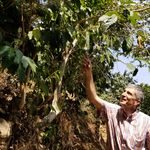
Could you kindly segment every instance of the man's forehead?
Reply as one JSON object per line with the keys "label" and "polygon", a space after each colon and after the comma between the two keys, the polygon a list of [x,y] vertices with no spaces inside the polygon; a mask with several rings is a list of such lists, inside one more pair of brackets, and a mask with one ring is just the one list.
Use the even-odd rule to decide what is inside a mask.
{"label": "man's forehead", "polygon": [[128,91],[132,93],[135,93],[137,91],[135,89],[130,87],[126,87],[125,90],[126,91]]}

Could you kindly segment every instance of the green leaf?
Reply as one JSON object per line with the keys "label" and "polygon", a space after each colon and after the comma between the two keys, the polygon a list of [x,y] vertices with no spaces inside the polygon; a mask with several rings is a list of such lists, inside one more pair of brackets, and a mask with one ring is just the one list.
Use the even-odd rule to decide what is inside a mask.
{"label": "green leaf", "polygon": [[102,63],[103,61],[104,63],[105,57],[105,55],[103,54],[100,59]]}
{"label": "green leaf", "polygon": [[52,111],[56,112],[55,108],[50,104],[50,107]]}
{"label": "green leaf", "polygon": [[49,89],[47,85],[42,83],[41,82],[40,87],[45,94],[48,95],[49,91]]}
{"label": "green leaf", "polygon": [[69,32],[72,37],[73,31],[74,31],[73,26],[68,25]]}
{"label": "green leaf", "polygon": [[10,61],[11,60],[13,59],[14,61],[15,56],[15,52],[13,48],[11,47],[10,47],[8,52],[7,55]]}
{"label": "green leaf", "polygon": [[126,1],[122,0],[120,1],[121,3],[121,5],[130,4],[138,4],[135,2],[130,0]]}
{"label": "green leaf", "polygon": [[29,115],[33,115],[31,116],[35,115],[36,111],[36,107],[34,106],[32,102],[30,104],[29,111]]}
{"label": "green leaf", "polygon": [[135,66],[134,65],[130,63],[126,63],[127,68],[131,71],[133,72],[135,70]]}
{"label": "green leaf", "polygon": [[[29,66],[30,66],[33,72],[36,72],[36,67],[37,67],[34,61],[29,57],[23,56],[22,59],[27,61]],[[27,67],[26,61],[24,65],[26,66],[24,67]]]}
{"label": "green leaf", "polygon": [[100,50],[101,50],[100,46],[98,45],[96,45],[97,49]]}
{"label": "green leaf", "polygon": [[[3,52],[6,50],[8,52],[4,55],[6,56],[3,56],[2,61],[2,68],[3,70],[7,68],[14,62],[15,56],[14,49],[11,47],[9,47],[9,48],[4,50]],[[3,54],[4,54],[5,53],[3,53]]]}
{"label": "green leaf", "polygon": [[11,47],[7,46],[5,46],[1,48],[2,51],[0,52],[1,54],[2,57],[3,55],[2,62],[2,66],[3,70],[6,68],[8,68],[8,72],[13,75],[15,75],[13,74],[17,71],[19,63],[20,63],[20,57],[23,56],[22,52],[19,50],[15,50]]}
{"label": "green leaf", "polygon": [[107,58],[109,64],[110,62],[110,56],[108,52],[107,53]]}
{"label": "green leaf", "polygon": [[87,30],[86,35],[86,45],[85,49],[88,50],[90,49],[90,34]]}
{"label": "green leaf", "polygon": [[8,52],[10,48],[10,46],[4,46],[0,48],[0,57],[4,57]]}
{"label": "green leaf", "polygon": [[118,13],[118,11],[114,10],[116,11],[110,11],[105,14],[105,15],[113,17],[111,16],[113,15],[117,15]]}
{"label": "green leaf", "polygon": [[33,31],[29,31],[28,36],[30,40],[32,39],[33,35]]}
{"label": "green leaf", "polygon": [[19,3],[25,0],[17,0],[17,3]]}
{"label": "green leaf", "polygon": [[20,82],[21,83],[23,83],[25,81],[26,77],[26,67],[25,69],[22,63],[20,63],[18,68],[17,71],[17,75]]}
{"label": "green leaf", "polygon": [[14,75],[16,72],[18,68],[19,64],[16,64],[14,61],[8,68],[8,72],[12,75]]}
{"label": "green leaf", "polygon": [[114,13],[107,21],[105,24],[106,31],[112,24],[116,23],[118,18],[117,17]]}
{"label": "green leaf", "polygon": [[109,64],[110,62],[110,55],[111,55],[109,50],[107,50],[107,58]]}
{"label": "green leaf", "polygon": [[57,105],[60,111],[62,110],[62,107],[60,103],[58,102],[57,101]]}
{"label": "green leaf", "polygon": [[58,16],[58,12],[54,9],[48,8],[47,10],[49,11],[51,18],[52,21],[56,21],[56,20]]}
{"label": "green leaf", "polygon": [[65,75],[64,74],[62,71],[58,70],[59,75],[61,76]]}
{"label": "green leaf", "polygon": [[102,21],[103,21],[110,18],[110,16],[106,15],[101,16],[98,20],[99,22]]}
{"label": "green leaf", "polygon": [[132,35],[129,35],[127,39],[126,38],[127,44],[127,49],[131,49],[133,45],[134,39]]}
{"label": "green leaf", "polygon": [[51,19],[52,21],[56,21],[58,16],[58,13],[56,11],[51,13],[52,17]]}
{"label": "green leaf", "polygon": [[136,57],[136,60],[139,60],[144,62],[149,65],[150,65],[150,62],[146,60],[139,57]]}
{"label": "green leaf", "polygon": [[60,1],[59,0],[55,0],[55,2],[57,6],[57,7],[61,7]]}
{"label": "green leaf", "polygon": [[123,12],[123,14],[127,19],[130,14],[130,10],[128,9],[124,9]]}
{"label": "green leaf", "polygon": [[109,48],[109,39],[107,35],[106,42],[106,43]]}
{"label": "green leaf", "polygon": [[57,83],[59,80],[59,75],[55,72],[54,75]]}
{"label": "green leaf", "polygon": [[10,42],[6,41],[4,41],[4,44],[7,46],[12,47],[12,44]]}
{"label": "green leaf", "polygon": [[122,44],[122,48],[124,53],[127,52],[128,54],[127,43],[125,39]]}
{"label": "green leaf", "polygon": [[43,101],[44,102],[45,102],[45,98],[43,93],[41,93]]}
{"label": "green leaf", "polygon": [[34,29],[33,32],[33,36],[36,41],[38,41],[40,39],[41,35],[41,34],[40,30],[36,29]]}
{"label": "green leaf", "polygon": [[15,50],[16,56],[14,62],[18,64],[20,63],[23,56],[23,53],[18,49]]}
{"label": "green leaf", "polygon": [[132,35],[129,35],[123,42],[122,47],[123,51],[126,55],[132,50],[134,39]]}
{"label": "green leaf", "polygon": [[21,60],[22,64],[25,69],[27,69],[28,65],[28,61],[26,60],[26,56],[23,56]]}
{"label": "green leaf", "polygon": [[70,42],[72,40],[70,35],[67,31],[63,31],[62,39],[63,47],[66,47],[66,42],[69,41]]}
{"label": "green leaf", "polygon": [[48,113],[47,114],[47,110],[44,106],[44,115],[45,117]]}
{"label": "green leaf", "polygon": [[101,38],[102,35],[102,30],[98,29],[98,33]]}
{"label": "green leaf", "polygon": [[2,42],[3,38],[2,32],[0,30],[0,44]]}
{"label": "green leaf", "polygon": [[133,12],[135,13],[131,13],[133,14],[129,16],[129,18],[133,26],[136,27],[137,25],[137,21],[135,20],[141,20],[141,19],[138,14],[137,12]]}
{"label": "green leaf", "polygon": [[110,44],[111,48],[113,48],[113,39],[111,37]]}
{"label": "green leaf", "polygon": [[136,68],[133,73],[133,76],[136,76],[138,72],[138,69]]}

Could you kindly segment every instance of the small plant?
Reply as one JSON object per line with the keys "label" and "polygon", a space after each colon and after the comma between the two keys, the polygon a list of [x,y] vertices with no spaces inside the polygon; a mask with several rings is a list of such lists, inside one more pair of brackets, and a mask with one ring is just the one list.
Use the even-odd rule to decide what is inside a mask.
{"label": "small plant", "polygon": [[87,111],[82,111],[80,107],[78,107],[78,114],[82,117],[86,117],[84,116],[88,115]]}
{"label": "small plant", "polygon": [[43,140],[44,143],[49,143],[55,140],[55,139],[57,135],[57,125],[55,124],[50,124],[47,131],[44,133]]}

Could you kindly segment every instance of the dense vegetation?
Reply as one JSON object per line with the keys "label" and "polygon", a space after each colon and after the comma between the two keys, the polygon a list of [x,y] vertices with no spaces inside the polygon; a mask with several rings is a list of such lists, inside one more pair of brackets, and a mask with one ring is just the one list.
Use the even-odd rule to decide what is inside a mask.
{"label": "dense vegetation", "polygon": [[[84,76],[81,67],[82,59],[87,52],[93,64],[93,75],[98,94],[104,99],[114,103],[118,103],[122,91],[125,85],[129,83],[137,83],[132,79],[138,72],[138,68],[145,66],[150,70],[150,65],[149,61],[150,57],[149,24],[150,7],[148,1],[141,1],[139,4],[129,0],[124,1],[98,0],[92,0],[88,1],[82,0],[67,0],[63,1],[53,0],[0,0],[0,46],[1,68],[1,96],[0,111],[2,118],[11,123],[10,129],[13,131],[14,138],[7,140],[7,146],[13,149],[17,146],[23,149],[29,149],[29,145],[36,142],[36,147],[41,146],[46,149],[73,149],[72,145],[66,144],[66,140],[72,140],[69,134],[73,130],[75,135],[81,136],[78,140],[90,142],[99,138],[97,134],[88,139],[91,133],[83,134],[81,130],[89,127],[84,124],[87,116],[97,122],[103,121],[98,117],[94,115],[96,111],[94,106],[86,100],[86,96],[84,80]],[[112,70],[116,61],[120,61],[126,65],[131,72],[121,75],[120,73],[112,74]],[[139,109],[150,115],[149,106],[149,85],[145,85],[141,84],[145,92],[145,100],[142,104]],[[125,63],[118,59],[118,55],[132,58],[132,62]],[[31,133],[25,138],[17,140],[15,137],[24,133]],[[64,124],[73,124],[73,129],[68,132]],[[104,146],[102,141],[95,145],[98,149]],[[87,149],[86,145],[75,148],[78,149]],[[139,63],[136,67],[132,63],[137,60]],[[18,130],[20,134],[15,134]],[[96,125],[96,131],[99,129]],[[38,140],[34,139],[39,136]],[[85,125],[85,128],[80,127]],[[24,127],[28,124],[28,127]]]}

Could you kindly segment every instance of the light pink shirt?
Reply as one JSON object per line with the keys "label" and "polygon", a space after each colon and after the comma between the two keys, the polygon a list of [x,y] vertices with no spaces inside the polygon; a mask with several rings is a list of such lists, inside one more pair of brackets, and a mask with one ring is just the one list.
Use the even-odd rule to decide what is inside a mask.
{"label": "light pink shirt", "polygon": [[108,122],[107,127],[108,125],[108,130],[110,135],[111,149],[114,150],[150,150],[150,117],[147,115],[137,110],[131,115],[127,118],[126,115],[123,110],[119,105],[113,104],[110,103],[102,100],[103,104],[100,115]]}

